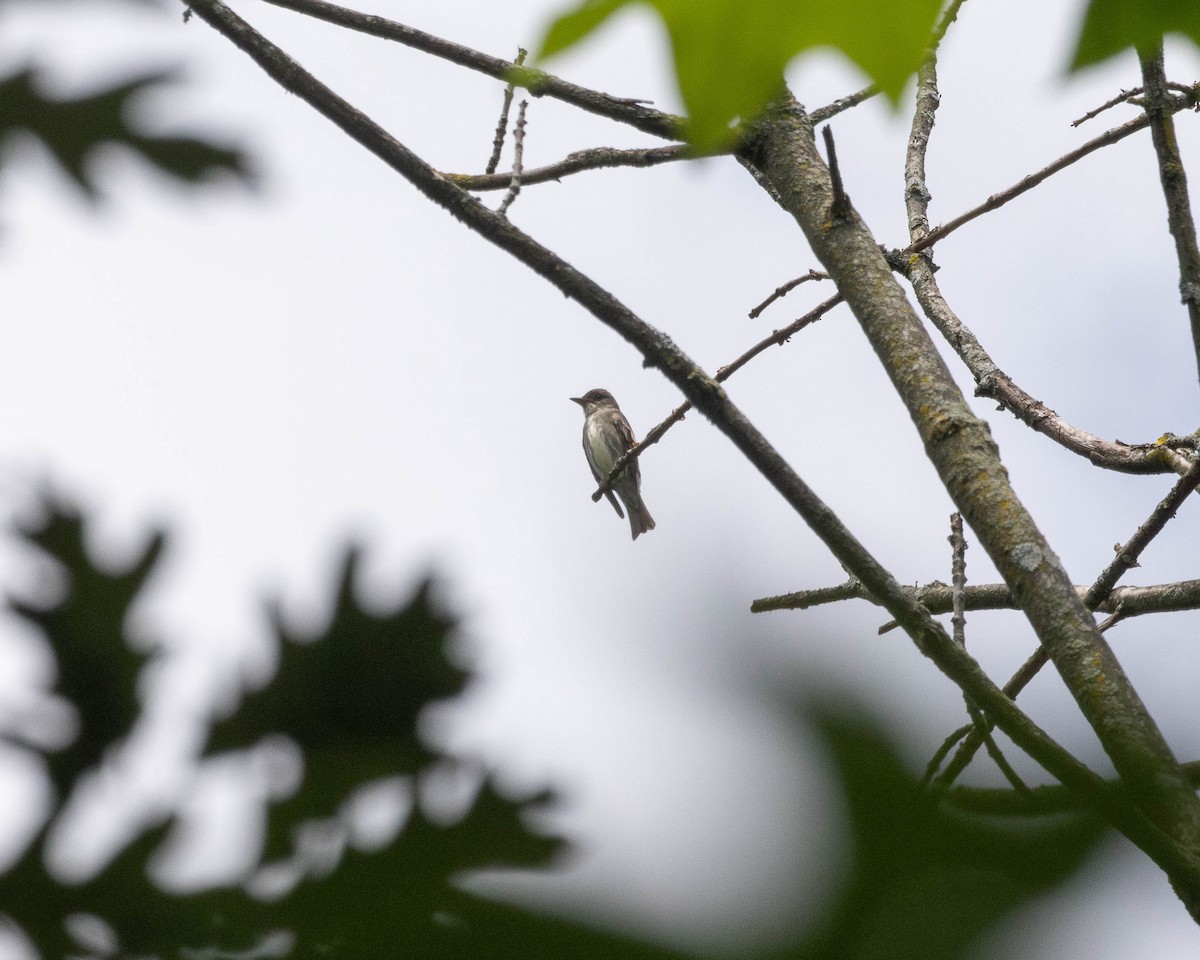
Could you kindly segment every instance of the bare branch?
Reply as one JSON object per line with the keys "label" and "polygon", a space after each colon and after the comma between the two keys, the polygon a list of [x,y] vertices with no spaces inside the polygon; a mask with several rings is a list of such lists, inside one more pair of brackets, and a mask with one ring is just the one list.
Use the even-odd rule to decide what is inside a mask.
{"label": "bare branch", "polygon": [[[1175,842],[1177,825],[1168,817],[1165,832],[1123,794],[1113,789],[1042,731],[994,685],[974,660],[952,641],[925,609],[915,603],[734,405],[717,382],[703,373],[670,339],[640,319],[603,288],[446,179],[254,30],[219,0],[183,0],[199,16],[251,56],[264,71],[390,165],[429,198],[567,294],[641,352],[647,366],[657,367],[722,431],[820,537],[842,565],[862,581],[913,637],[918,646],[989,713],[1013,740],[1064,782],[1084,794],[1177,882],[1200,887],[1200,862]],[[828,195],[827,175],[817,154],[806,152],[806,163],[797,166],[795,153],[765,140],[762,126],[755,131],[758,142],[747,161],[765,164],[764,176],[778,175],[781,164],[804,176],[817,176],[810,198]],[[1159,799],[1176,795],[1172,773],[1153,764],[1147,778]],[[1100,667],[1119,688],[1120,667],[1101,656]],[[799,146],[810,152],[814,145],[809,127]],[[791,129],[785,118],[777,116],[777,135]],[[1138,720],[1123,717],[1122,736],[1132,736],[1127,724]],[[1156,803],[1146,803],[1157,819],[1165,813]],[[1050,566],[1054,555],[1043,553],[1038,566]],[[881,308],[891,310],[896,306],[887,296]],[[887,280],[892,280],[876,247]],[[1140,728],[1131,733],[1140,745]],[[1101,702],[1111,699],[1107,692],[1096,699]]]}
{"label": "bare branch", "polygon": [[1140,96],[1143,91],[1143,87],[1136,87],[1129,90],[1122,90],[1119,95],[1104,103],[1071,122],[1073,128],[1079,126],[1103,112],[1125,102],[1131,101],[1135,97]]}
{"label": "bare branch", "polygon": [[1145,115],[1149,120],[1152,140],[1158,161],[1160,179],[1167,206],[1168,226],[1175,243],[1180,276],[1179,282],[1181,299],[1187,309],[1198,372],[1200,372],[1200,247],[1197,243],[1196,229],[1191,210],[1186,173],[1176,138],[1173,119],[1166,109],[1169,101],[1164,70],[1161,40],[1155,51],[1138,53],[1146,92],[1144,105]]}
{"label": "bare branch", "polygon": [[[718,369],[714,380],[721,384],[747,363],[773,345],[782,346],[791,336],[820,319],[826,313],[843,300],[840,294],[825,301],[783,329],[775,331],[768,337],[760,341],[732,362]],[[612,469],[591,497],[595,503],[609,490],[629,461],[640,457],[646,448],[658,442],[670,427],[681,420],[692,407],[691,401],[685,401],[664,420],[649,431],[643,440],[616,460]]]}
{"label": "bare branch", "polygon": [[[966,571],[965,554],[967,547],[961,514],[956,512],[951,515],[951,534],[948,539],[952,548],[952,594],[953,612],[951,620],[954,641],[965,648],[966,642],[963,596],[966,586]],[[990,725],[981,711],[964,691],[964,702],[975,734],[985,745],[989,755],[1013,788],[1019,792],[1027,792],[1028,788],[1010,765],[992,736]]]}
{"label": "bare branch", "polygon": [[378,16],[360,13],[322,0],[266,0],[266,2],[362,33],[399,43],[497,79],[524,87],[534,96],[549,96],[601,116],[630,125],[649,134],[671,140],[682,139],[683,118],[646,107],[644,101],[613,96],[569,83],[543,71],[525,67],[517,69],[509,62]]}
{"label": "bare branch", "polygon": [[961,645],[966,646],[965,630],[965,611],[964,596],[966,588],[966,572],[965,557],[966,545],[961,514],[956,512],[951,515],[951,534],[949,539],[952,549],[952,614],[951,621],[953,638]]}
{"label": "bare branch", "polygon": [[807,273],[788,282],[777,288],[761,303],[752,309],[747,316],[751,319],[756,319],[768,307],[777,300],[783,298],[794,288],[808,281],[829,279],[827,273],[810,269]]}
{"label": "bare branch", "polygon": [[[1163,500],[1158,503],[1152,513],[1125,544],[1116,548],[1114,559],[1109,563],[1083,597],[1084,604],[1094,611],[1107,599],[1111,605],[1115,585],[1124,573],[1136,566],[1143,551],[1174,516],[1183,503],[1200,484],[1200,460],[1197,460]],[[1005,685],[1004,692],[1014,700],[1049,660],[1044,647],[1039,647]],[[968,736],[942,776],[942,781],[948,786],[967,765],[980,744],[979,738],[973,734]],[[1105,625],[1105,629],[1130,615],[1124,603],[1118,601],[1113,607],[1113,614]]]}
{"label": "bare branch", "polygon": [[[1114,613],[1119,607],[1126,618],[1158,613],[1168,613],[1200,609],[1200,579],[1175,582],[1141,586],[1115,587],[1094,609],[1099,612]],[[819,588],[757,599],[751,603],[751,612],[758,613],[782,610],[806,609],[831,603],[854,599],[875,602],[867,590],[854,580],[837,586]],[[1005,583],[990,584],[967,586],[963,596],[966,611],[1021,609]],[[932,582],[922,586],[904,588],[934,615],[952,612],[952,589],[946,583]],[[1086,597],[1091,587],[1076,585],[1074,589],[1081,598]],[[881,634],[896,629],[898,625],[890,621],[879,628]]]}
{"label": "bare branch", "polygon": [[[1028,175],[1012,186],[988,197],[984,202],[936,228],[920,241],[909,245],[901,253],[908,254],[929,248],[967,223],[990,211],[995,210],[1035,187],[1054,174],[1059,172],[1099,149],[1113,144],[1149,126],[1149,120],[1145,115],[1133,119],[1089,141],[1033,174]],[[1189,92],[1179,97],[1170,98],[1163,106],[1163,116],[1171,115],[1184,109],[1194,108],[1197,104],[1197,94],[1194,88],[1187,88]]]}
{"label": "bare branch", "polygon": [[522,186],[523,153],[526,124],[526,112],[528,105],[528,101],[522,100],[518,109],[518,115],[514,130],[514,151],[509,190],[497,210],[501,216],[507,216],[507,212],[519,194]]}
{"label": "bare branch", "polygon": [[1118,471],[1136,473],[1183,472],[1188,466],[1160,444],[1133,445],[1104,439],[1074,427],[1022,389],[998,367],[967,326],[956,315],[940,292],[930,260],[915,255],[973,218],[998,207],[1087,155],[1148,125],[1143,116],[1105,134],[1023,180],[942,227],[930,230],[927,210],[931,197],[926,181],[925,156],[939,101],[936,85],[936,60],[929,56],[920,70],[916,103],[905,164],[905,196],[911,244],[894,259],[903,264],[923,311],[959,356],[977,381],[976,394],[994,399],[1035,430],[1096,465]]}
{"label": "bare branch", "polygon": [[875,85],[871,85],[852,94],[843,97],[823,107],[813,110],[811,115],[814,126],[827,121],[838,114],[859,104],[875,96],[879,91]]}
{"label": "bare branch", "polygon": [[[911,243],[900,256],[923,312],[955,350],[977,382],[976,394],[994,399],[1037,432],[1042,433],[1065,448],[1085,457],[1096,466],[1128,473],[1156,473],[1187,470],[1188,462],[1174,453],[1169,444],[1157,443],[1136,445],[1103,439],[1068,423],[1040,401],[1029,395],[998,367],[970,329],[960,320],[942,295],[929,258],[911,253],[928,247],[942,228],[930,232],[927,213],[930,194],[925,182],[924,156],[937,105],[936,76],[928,64],[922,71],[906,163],[906,194]],[[1024,181],[1040,182],[1061,166],[1054,164]],[[1118,129],[1132,132],[1147,125],[1143,116]],[[967,222],[965,215],[950,223]]]}
{"label": "bare branch", "polygon": [[[685,143],[670,146],[653,148],[620,149],[603,147],[574,152],[558,163],[523,171],[521,181],[525,186],[560,180],[566,176],[589,170],[627,166],[642,168],[690,158],[693,154]],[[445,178],[468,191],[483,191],[505,189],[511,185],[511,173],[491,173],[479,175],[444,173]]]}
{"label": "bare branch", "polygon": [[[485,169],[486,173],[493,174],[498,166],[507,132],[507,124],[516,85],[510,82],[506,85],[503,97],[501,113],[494,136],[493,145],[493,150]],[[518,67],[523,66],[528,51],[520,47],[514,65]]]}

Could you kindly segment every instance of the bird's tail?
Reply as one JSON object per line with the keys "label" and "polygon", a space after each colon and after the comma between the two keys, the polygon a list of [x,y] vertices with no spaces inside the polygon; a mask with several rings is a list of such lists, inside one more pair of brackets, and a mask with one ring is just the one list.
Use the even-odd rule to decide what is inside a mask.
{"label": "bird's tail", "polygon": [[636,540],[640,534],[655,528],[655,522],[643,504],[631,505],[627,503],[626,506],[628,511],[632,535],[632,539]]}

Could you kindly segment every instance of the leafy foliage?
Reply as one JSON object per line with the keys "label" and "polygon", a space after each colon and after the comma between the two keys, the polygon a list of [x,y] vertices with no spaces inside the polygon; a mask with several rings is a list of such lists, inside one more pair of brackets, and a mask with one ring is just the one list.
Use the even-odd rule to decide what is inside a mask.
{"label": "leafy foliage", "polygon": [[[139,715],[137,683],[154,658],[131,647],[124,624],[161,556],[165,537],[156,532],[126,570],[105,570],[88,555],[85,520],[72,506],[47,502],[39,519],[20,532],[49,561],[35,600],[9,600],[10,609],[45,634],[59,663],[57,692],[75,703],[83,731],[66,750],[44,757],[59,797],[39,837],[0,882],[0,903],[48,958],[78,953],[81,945],[68,933],[65,918],[81,914],[101,918],[116,934],[120,955],[176,955],[186,947],[250,950],[274,932],[295,943],[294,954],[372,955],[416,949],[422,957],[672,957],[672,953],[474,897],[452,885],[461,872],[484,867],[546,867],[563,855],[564,841],[529,828],[526,815],[554,801],[549,790],[518,799],[504,794],[487,775],[464,810],[448,822],[430,817],[418,802],[398,836],[381,850],[368,853],[348,847],[344,802],[358,787],[383,777],[417,776],[450,761],[421,741],[417,720],[424,706],[462,692],[471,675],[450,657],[455,621],[434,604],[428,582],[406,601],[383,613],[367,610],[354,595],[358,551],[348,550],[329,623],[312,637],[299,638],[274,617],[281,659],[273,684],[248,696],[240,711],[214,726],[208,752],[248,746],[267,734],[286,736],[301,747],[307,764],[302,790],[268,810],[268,860],[294,865],[287,894],[272,902],[253,896],[245,885],[178,896],[156,888],[147,877],[146,863],[175,825],[171,819],[142,835],[101,874],[82,884],[63,885],[48,872],[41,855],[46,836],[82,775],[96,768],[127,737]],[[305,826],[321,822],[341,846],[336,870],[314,869],[294,842]]]}
{"label": "leafy foliage", "polygon": [[979,942],[1001,918],[1066,880],[1084,861],[1105,829],[1097,816],[1081,813],[1052,817],[990,817],[965,814],[923,792],[887,738],[872,724],[841,707],[813,709],[808,716],[829,749],[844,794],[853,840],[850,877],[839,898],[802,946],[787,955],[810,960],[834,960],[846,957],[903,960],[941,960],[972,955]]}
{"label": "leafy foliage", "polygon": [[138,129],[134,107],[137,98],[176,79],[170,71],[149,72],[87,96],[57,99],[41,92],[44,76],[33,68],[25,68],[0,80],[0,141],[18,132],[30,133],[47,148],[74,183],[94,202],[100,195],[93,168],[95,156],[102,147],[113,144],[126,148],[155,168],[186,183],[196,184],[226,173],[247,182],[252,179],[246,155],[239,149],[221,146],[199,137],[153,135]]}
{"label": "leafy foliage", "polygon": [[1129,48],[1154,49],[1166,34],[1180,34],[1200,46],[1200,5],[1191,0],[1090,0],[1071,68],[1076,70],[1109,58]]}
{"label": "leafy foliage", "polygon": [[[243,951],[284,943],[294,956],[416,955],[425,958],[676,958],[673,951],[479,898],[456,887],[454,877],[484,867],[544,868],[561,858],[565,841],[530,828],[525,817],[555,800],[547,789],[519,799],[504,795],[487,774],[457,817],[433,817],[420,800],[422,776],[453,762],[422,741],[417,722],[424,707],[462,693],[472,675],[452,657],[455,621],[434,603],[429,581],[392,609],[368,610],[355,595],[359,553],[347,550],[327,625],[304,637],[273,616],[280,658],[272,683],[247,695],[238,711],[212,725],[206,757],[226,756],[270,736],[286,736],[302,749],[306,769],[299,791],[268,809],[264,864],[287,875],[271,900],[244,884],[183,895],[160,890],[147,879],[146,864],[175,826],[172,818],[141,834],[104,872],[81,884],[63,885],[49,873],[41,855],[47,828],[0,881],[0,902],[47,958],[75,954],[84,946],[63,921],[72,916],[98,917],[117,945],[105,951],[113,956],[180,955],[186,948]],[[847,800],[854,843],[850,877],[816,931],[776,957],[841,957],[946,958],[961,956],[1000,917],[1060,882],[1079,866],[1101,830],[1094,820],[1077,815],[1021,820],[959,814],[921,793],[892,746],[865,718],[845,710],[814,712],[810,718],[828,746]],[[70,505],[50,502],[21,535],[49,561],[36,600],[9,600],[10,609],[45,634],[59,663],[57,691],[75,703],[82,729],[73,744],[44,758],[59,797],[46,822],[52,826],[77,782],[127,737],[138,718],[138,679],[157,657],[130,646],[125,621],[162,555],[166,537],[155,531],[126,569],[105,569],[88,554],[85,518]],[[412,786],[418,800],[397,836],[377,851],[357,850],[347,843],[346,799],[363,784],[399,777]],[[338,847],[333,864],[316,865],[297,841],[305,828],[320,824]]]}
{"label": "leafy foliage", "polygon": [[[869,0],[806,0],[646,0],[664,23],[670,40],[680,94],[687,110],[689,140],[702,150],[720,147],[729,140],[734,120],[751,121],[780,89],[785,67],[797,54],[826,45],[847,55],[895,103],[922,59],[941,5],[940,0],[897,0],[884,4]],[[587,0],[551,23],[542,42],[539,57],[548,57],[579,42],[633,0]]]}

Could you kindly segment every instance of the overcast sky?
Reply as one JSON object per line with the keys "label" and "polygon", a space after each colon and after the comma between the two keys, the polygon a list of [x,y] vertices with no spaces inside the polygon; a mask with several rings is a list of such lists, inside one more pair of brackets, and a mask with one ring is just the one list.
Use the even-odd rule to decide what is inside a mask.
{"label": "overcast sky", "polygon": [[[613,391],[640,436],[681,400],[674,388],[606,327],[425,200],[200,21],[132,5],[0,4],[3,68],[38,60],[74,92],[154,64],[186,63],[187,85],[148,104],[159,129],[200,129],[244,142],[262,174],[258,193],[227,184],[186,193],[119,153],[105,159],[105,203],[89,207],[37,148],[17,143],[0,177],[0,270],[8,344],[0,354],[0,492],[10,513],[45,476],[95,510],[103,549],[120,557],[157,521],[173,529],[169,558],[139,623],[193,668],[260,669],[264,660],[261,598],[277,592],[297,615],[321,614],[339,546],[353,536],[368,543],[371,587],[388,597],[435,570],[482,678],[463,706],[438,716],[433,731],[451,750],[488,759],[513,786],[562,785],[569,799],[555,823],[581,840],[581,856],[569,875],[520,882],[529,896],[600,905],[641,932],[711,949],[795,920],[794,903],[815,897],[839,829],[814,744],[794,736],[787,698],[829,688],[872,705],[921,762],[962,717],[961,695],[898,634],[875,636],[882,617],[868,606],[750,616],[751,598],[841,582],[843,572],[781,499],[699,415],[691,415],[642,458],[643,497],[659,526],[636,541],[594,489],[579,443],[582,416],[568,398],[600,385]],[[944,293],[1009,375],[1079,428],[1136,442],[1196,429],[1196,371],[1149,140],[1141,135],[1089,159],[937,247]],[[631,171],[607,169],[524,190],[509,216],[714,370],[830,293],[809,283],[753,321],[746,313],[777,286],[817,265],[796,227],[731,159]],[[947,579],[948,501],[872,352],[844,307],[731,379],[728,393],[902,583]],[[1139,80],[1132,56],[1068,81],[1061,73],[1079,4],[967,3],[941,57],[942,105],[928,158],[933,222],[942,222],[1131,115],[1125,107],[1073,131],[1070,121]],[[413,51],[246,1],[235,9],[438,169],[479,173],[489,154],[502,91],[497,83]],[[1113,840],[1105,864],[1003,931],[985,957],[1194,958],[1196,930],[1158,870],[1128,844]],[[1078,582],[1089,583],[1170,487],[1170,480],[1104,474],[976,400],[990,422],[1018,491]],[[1112,635],[1115,649],[1182,759],[1198,757],[1196,613],[1127,622]],[[835,120],[846,189],[881,243],[905,245],[902,160],[909,115],[873,101]],[[678,110],[657,25],[635,10],[552,68],[571,81]],[[501,57],[534,45],[554,3],[375,0],[372,11]],[[590,145],[658,145],[632,130],[538,99],[529,108],[525,165],[538,166]],[[1039,722],[1101,770],[1106,761],[1049,670],[1021,699]],[[1200,513],[1190,504],[1125,582],[1194,578]],[[1034,647],[1018,615],[978,615],[969,624],[972,647],[1001,681]],[[854,68],[827,54],[802,58],[789,75],[798,98],[815,107],[864,85]],[[13,688],[46,674],[36,644],[9,624],[0,644]],[[1200,64],[1190,49],[1169,47],[1169,76],[1190,83]],[[1178,117],[1185,158],[1200,158],[1195,116]],[[973,583],[995,579],[980,548],[967,553]],[[8,545],[0,557],[9,583],[25,576]]]}

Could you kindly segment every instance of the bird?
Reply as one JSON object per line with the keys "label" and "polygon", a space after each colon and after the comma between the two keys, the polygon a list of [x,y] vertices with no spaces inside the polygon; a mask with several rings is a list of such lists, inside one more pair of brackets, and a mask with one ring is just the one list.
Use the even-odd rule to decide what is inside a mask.
{"label": "bird", "polygon": [[[582,407],[585,418],[583,432],[583,448],[591,471],[598,484],[607,477],[617,459],[635,445],[635,438],[631,427],[609,390],[598,388],[590,390],[581,397],[569,398]],[[606,494],[618,515],[624,519],[625,514],[617,500],[618,496],[628,512],[632,536],[634,540],[642,533],[655,528],[655,522],[643,503],[640,492],[640,469],[636,458],[628,463]]]}

